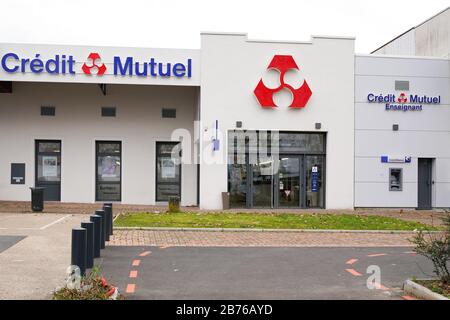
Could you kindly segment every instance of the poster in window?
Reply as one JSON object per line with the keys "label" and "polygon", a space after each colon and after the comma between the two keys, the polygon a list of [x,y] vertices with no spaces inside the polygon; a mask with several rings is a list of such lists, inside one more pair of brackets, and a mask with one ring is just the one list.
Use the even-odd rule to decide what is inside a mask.
{"label": "poster in window", "polygon": [[117,171],[118,173],[118,168],[117,161],[112,157],[105,157],[102,159],[101,166],[101,174],[102,178],[115,178],[118,176]]}
{"label": "poster in window", "polygon": [[165,179],[175,178],[176,176],[175,164],[173,159],[162,159],[161,162],[162,162],[161,169],[161,176],[164,180]]}
{"label": "poster in window", "polygon": [[317,166],[313,166],[311,172],[311,191],[314,192],[318,192],[319,190],[319,183],[318,168]]}
{"label": "poster in window", "polygon": [[58,177],[58,160],[57,156],[42,156],[42,175],[45,177]]}

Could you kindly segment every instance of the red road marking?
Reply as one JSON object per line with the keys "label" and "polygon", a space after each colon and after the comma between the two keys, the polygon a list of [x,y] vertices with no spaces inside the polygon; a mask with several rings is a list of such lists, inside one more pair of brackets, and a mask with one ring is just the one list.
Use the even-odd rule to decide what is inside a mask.
{"label": "red road marking", "polygon": [[152,252],[150,251],[144,251],[146,252],[141,252],[143,253],[139,254],[140,257],[144,257],[150,254]]}
{"label": "red road marking", "polygon": [[345,270],[354,276],[362,276],[362,274],[360,274],[360,273],[353,269],[345,269]]}
{"label": "red road marking", "polygon": [[128,284],[126,288],[126,293],[134,293],[135,291],[135,284]]}
{"label": "red road marking", "polygon": [[405,300],[417,300],[417,299],[411,296],[405,295],[407,296],[403,296],[401,297]]}
{"label": "red road marking", "polygon": [[358,259],[351,259],[347,261],[347,262],[345,263],[350,265],[358,261]]}
{"label": "red road marking", "polygon": [[132,265],[133,266],[139,266],[141,261],[142,260],[133,260]]}
{"label": "red road marking", "polygon": [[367,257],[376,257],[381,256],[385,256],[388,254],[382,253],[378,254],[375,254],[367,255]]}
{"label": "red road marking", "polygon": [[138,271],[134,270],[130,271],[129,277],[132,278],[136,278],[138,274]]}
{"label": "red road marking", "polygon": [[412,251],[406,251],[408,252],[404,252],[404,254],[414,254],[412,255],[418,254],[416,252]]}
{"label": "red road marking", "polygon": [[374,283],[374,286],[376,289],[386,291],[390,289],[384,286],[380,283]]}

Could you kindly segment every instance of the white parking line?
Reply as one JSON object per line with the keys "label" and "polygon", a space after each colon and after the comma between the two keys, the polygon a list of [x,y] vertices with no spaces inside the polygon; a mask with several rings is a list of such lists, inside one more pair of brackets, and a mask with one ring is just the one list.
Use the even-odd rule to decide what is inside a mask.
{"label": "white parking line", "polygon": [[49,227],[53,226],[53,225],[58,223],[71,216],[70,214],[68,215],[67,215],[55,221],[44,226],[38,229],[40,230],[44,230],[48,228]]}

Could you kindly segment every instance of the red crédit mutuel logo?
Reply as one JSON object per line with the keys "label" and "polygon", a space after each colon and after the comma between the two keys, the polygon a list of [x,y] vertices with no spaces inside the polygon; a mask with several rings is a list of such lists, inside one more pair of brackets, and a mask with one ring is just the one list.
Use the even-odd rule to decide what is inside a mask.
{"label": "red cr\u00e9dit mutuel logo", "polygon": [[273,99],[274,94],[283,89],[288,89],[292,94],[292,101],[289,107],[292,108],[304,108],[313,93],[305,80],[301,86],[296,89],[288,83],[286,83],[284,78],[287,71],[291,69],[299,70],[299,68],[291,55],[275,55],[269,65],[267,69],[276,69],[279,73],[279,79],[280,85],[276,88],[268,88],[261,78],[254,91],[254,93],[260,105],[265,108],[277,107],[277,106]]}
{"label": "red cr\u00e9dit mutuel logo", "polygon": [[82,70],[86,75],[90,75],[95,74],[100,76],[104,74],[105,73],[107,69],[105,64],[101,63],[97,64],[97,61],[101,59],[100,55],[97,53],[90,53],[87,58],[87,62],[83,63]]}

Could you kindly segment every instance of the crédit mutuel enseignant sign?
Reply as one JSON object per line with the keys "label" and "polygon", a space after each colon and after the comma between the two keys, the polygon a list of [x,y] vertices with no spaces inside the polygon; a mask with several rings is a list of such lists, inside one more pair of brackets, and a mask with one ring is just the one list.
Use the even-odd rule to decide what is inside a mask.
{"label": "cr\u00e9dit mutuel enseignant sign", "polygon": [[367,97],[367,101],[370,103],[376,103],[385,104],[385,111],[422,111],[423,105],[437,105],[441,103],[441,96],[432,96],[412,94],[408,95],[404,93],[400,93],[397,98],[396,94],[388,94],[386,95],[382,94],[376,95],[370,92]]}

